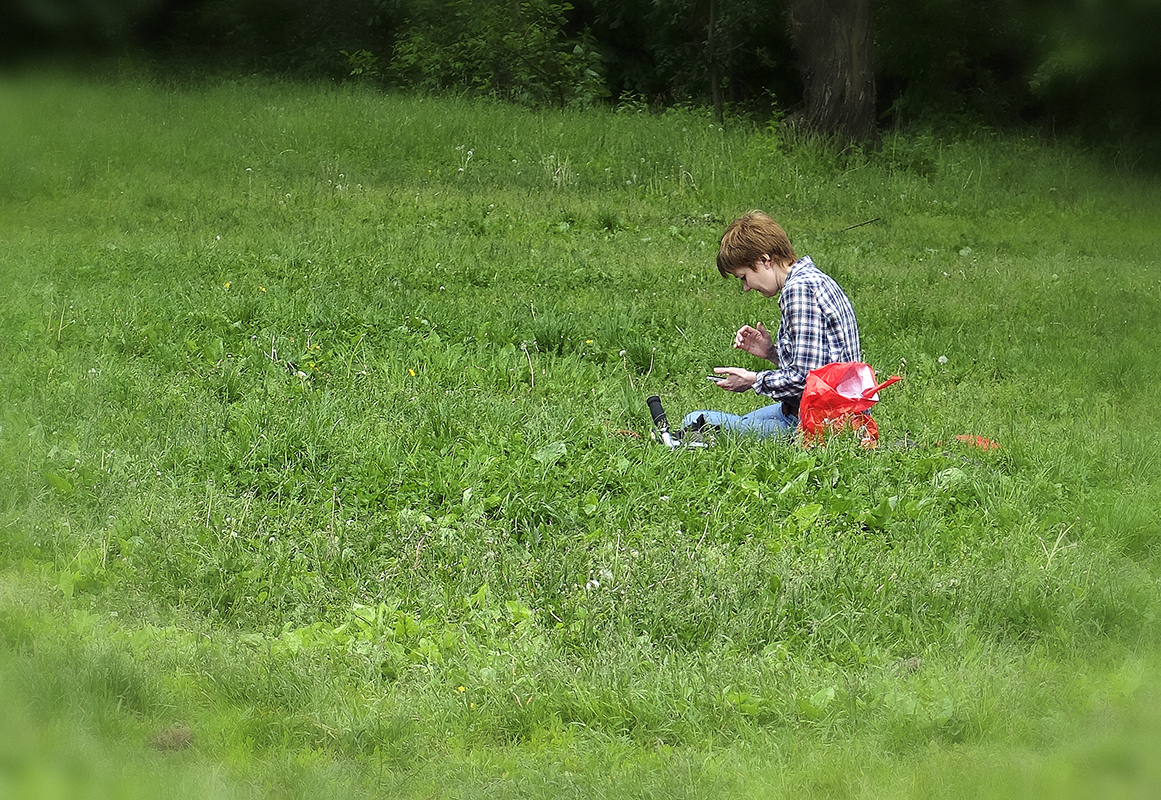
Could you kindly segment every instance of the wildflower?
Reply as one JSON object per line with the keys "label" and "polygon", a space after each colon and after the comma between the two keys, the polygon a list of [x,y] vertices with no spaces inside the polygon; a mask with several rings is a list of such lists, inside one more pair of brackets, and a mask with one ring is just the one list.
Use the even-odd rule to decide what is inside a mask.
{"label": "wildflower", "polygon": [[232,283],[233,282],[227,281],[224,285],[225,288],[228,289],[231,287]]}
{"label": "wildflower", "polygon": [[457,691],[461,693],[467,692],[466,691],[466,687],[462,685],[461,685],[457,687]]}
{"label": "wildflower", "polygon": [[943,365],[947,364],[948,360],[946,356],[942,355],[937,359],[939,364]]}
{"label": "wildflower", "polygon": [[267,291],[265,287],[261,286],[259,286],[259,291],[263,292],[264,293]]}
{"label": "wildflower", "polygon": [[409,368],[408,371],[410,376],[412,377],[416,377],[416,372],[412,369]]}

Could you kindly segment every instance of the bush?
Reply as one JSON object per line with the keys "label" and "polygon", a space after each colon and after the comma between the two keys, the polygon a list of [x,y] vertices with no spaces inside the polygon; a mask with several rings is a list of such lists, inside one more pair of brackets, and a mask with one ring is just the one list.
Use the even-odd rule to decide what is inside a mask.
{"label": "bush", "polygon": [[538,0],[530,0],[516,4],[495,1],[483,3],[456,0],[450,3],[414,4],[396,44],[389,69],[392,83],[421,91],[442,91],[459,89],[511,99],[528,104],[589,105],[606,96],[600,58],[588,36],[570,37],[565,33],[569,4]]}

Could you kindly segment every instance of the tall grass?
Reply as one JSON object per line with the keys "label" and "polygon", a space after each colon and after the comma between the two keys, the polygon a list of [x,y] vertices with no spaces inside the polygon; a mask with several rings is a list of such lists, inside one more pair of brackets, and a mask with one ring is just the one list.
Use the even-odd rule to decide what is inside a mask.
{"label": "tall grass", "polygon": [[[26,697],[123,740],[187,726],[198,756],[262,776],[293,760],[302,778],[279,790],[302,797],[391,784],[401,794],[502,784],[499,793],[592,791],[612,753],[618,795],[739,793],[770,779],[757,753],[778,753],[786,790],[870,794],[918,748],[971,748],[984,760],[1011,746],[1043,755],[1079,735],[1091,713],[1107,707],[1126,718],[1152,678],[1157,616],[1156,436],[1157,360],[1147,338],[1159,316],[1157,186],[1113,171],[1069,146],[1003,137],[950,143],[914,134],[888,136],[880,153],[838,153],[694,111],[569,113],[255,82],[179,88],[30,77],[1,84],[0,369],[4,386],[0,550],[6,612],[0,636]],[[847,287],[859,314],[866,358],[883,374],[903,374],[876,411],[886,447],[868,452],[841,440],[816,449],[728,438],[709,451],[673,454],[651,441],[643,397],[660,392],[672,414],[710,404],[746,411],[754,397],[724,396],[700,378],[713,365],[745,362],[728,348],[740,322],[775,322],[776,308],[717,278],[712,259],[722,226],[745,208],[764,207],[785,224],[795,244]],[[834,741],[887,755],[865,785],[827,758]],[[984,435],[1002,447],[976,451],[955,438]]]}

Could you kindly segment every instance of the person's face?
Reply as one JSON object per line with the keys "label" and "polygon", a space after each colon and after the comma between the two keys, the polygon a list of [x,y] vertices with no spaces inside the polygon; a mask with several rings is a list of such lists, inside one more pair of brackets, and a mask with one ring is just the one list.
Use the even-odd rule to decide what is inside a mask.
{"label": "person's face", "polygon": [[776,296],[782,289],[789,270],[775,264],[768,255],[763,255],[754,263],[754,269],[744,269],[734,274],[742,281],[743,291],[756,291],[768,298]]}

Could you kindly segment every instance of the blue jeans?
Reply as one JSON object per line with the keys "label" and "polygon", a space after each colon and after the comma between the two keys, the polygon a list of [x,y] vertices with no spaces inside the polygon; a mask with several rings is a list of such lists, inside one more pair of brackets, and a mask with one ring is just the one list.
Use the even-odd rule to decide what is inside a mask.
{"label": "blue jeans", "polygon": [[707,410],[690,412],[683,420],[683,427],[688,427],[694,424],[703,415],[707,424],[719,427],[724,430],[764,437],[789,436],[795,433],[799,421],[797,416],[790,416],[783,413],[781,402],[775,402],[744,415],[738,415],[725,412]]}

